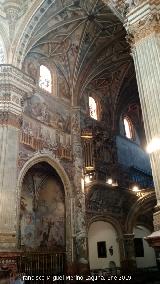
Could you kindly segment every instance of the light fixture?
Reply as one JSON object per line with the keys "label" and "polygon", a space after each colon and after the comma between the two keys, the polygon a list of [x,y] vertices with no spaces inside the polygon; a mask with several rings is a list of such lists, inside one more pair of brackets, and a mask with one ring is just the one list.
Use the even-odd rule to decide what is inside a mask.
{"label": "light fixture", "polygon": [[136,185],[135,185],[132,187],[132,191],[137,192],[141,191],[140,190],[140,188]]}
{"label": "light fixture", "polygon": [[90,183],[90,179],[89,175],[85,175],[85,182],[86,184]]}
{"label": "light fixture", "polygon": [[112,178],[108,178],[106,182],[110,185],[112,185],[113,181]]}
{"label": "light fixture", "polygon": [[160,138],[155,138],[157,137],[153,138],[149,144],[147,145],[146,150],[149,154],[150,154],[158,150],[160,150]]}

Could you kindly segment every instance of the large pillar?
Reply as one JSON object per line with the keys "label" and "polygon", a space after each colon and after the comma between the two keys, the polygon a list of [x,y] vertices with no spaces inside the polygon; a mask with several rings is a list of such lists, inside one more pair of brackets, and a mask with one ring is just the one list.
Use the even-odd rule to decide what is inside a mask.
{"label": "large pillar", "polygon": [[[132,51],[135,67],[140,99],[144,122],[144,124],[147,142],[148,144],[152,142],[156,138],[160,138],[160,9],[159,0],[147,0],[145,1],[138,1],[139,5],[132,7],[131,11],[127,14],[126,19],[125,27],[127,31],[129,41],[131,45]],[[156,211],[154,215],[154,226],[156,231],[160,230],[160,151],[158,150],[150,155],[155,188],[157,200],[157,204]]]}
{"label": "large pillar", "polygon": [[17,241],[16,238],[18,218],[17,213],[18,198],[17,187],[17,172],[18,166],[17,164],[19,152],[19,132],[22,120],[22,116],[23,102],[24,97],[31,93],[32,89],[32,79],[25,75],[20,71],[10,66],[4,65],[3,67],[1,64],[0,69],[0,138],[0,251],[6,251],[15,250]]}
{"label": "large pillar", "polygon": [[124,250],[124,256],[122,262],[121,261],[122,269],[125,271],[134,271],[136,267],[135,248],[134,250],[134,234],[124,234],[123,238]]}
{"label": "large pillar", "polygon": [[73,107],[72,110],[72,144],[73,148],[74,170],[74,176],[75,198],[75,214],[74,218],[75,230],[75,238],[76,254],[77,264],[79,272],[79,273],[83,273],[87,272],[88,268],[88,254],[87,243],[88,245],[87,239],[85,215],[85,197],[84,190],[83,167],[83,160],[82,151],[81,138],[80,115],[80,108],[78,107]]}

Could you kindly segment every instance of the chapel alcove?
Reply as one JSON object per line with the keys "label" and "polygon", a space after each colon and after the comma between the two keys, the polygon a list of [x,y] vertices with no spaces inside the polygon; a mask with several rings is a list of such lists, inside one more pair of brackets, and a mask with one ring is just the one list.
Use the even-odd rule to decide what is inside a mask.
{"label": "chapel alcove", "polygon": [[111,268],[111,262],[114,263],[116,267],[120,267],[120,252],[119,245],[117,239],[117,232],[113,226],[113,225],[108,222],[102,221],[96,221],[91,224],[89,228],[88,236],[89,258],[90,269],[92,270],[105,269]]}
{"label": "chapel alcove", "polygon": [[45,162],[40,163],[36,164],[29,169],[24,178],[22,185],[21,197],[20,210],[20,244],[22,249],[29,251],[54,251],[61,252],[65,251],[65,197],[63,184],[58,174],[49,164]]}

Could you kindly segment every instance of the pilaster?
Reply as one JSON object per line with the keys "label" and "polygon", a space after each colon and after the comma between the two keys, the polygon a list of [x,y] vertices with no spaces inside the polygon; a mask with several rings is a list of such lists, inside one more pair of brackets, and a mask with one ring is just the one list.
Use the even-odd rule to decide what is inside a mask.
{"label": "pilaster", "polygon": [[76,255],[77,259],[78,263],[77,263],[79,271],[79,272],[84,273],[87,271],[88,267],[88,256],[86,227],[85,214],[85,197],[84,190],[83,167],[83,161],[82,150],[81,139],[80,116],[80,108],[78,107],[73,107],[72,110],[72,142],[73,148],[74,170],[74,175],[75,197],[75,235]]}
{"label": "pilaster", "polygon": [[12,248],[16,248],[16,244],[17,214],[17,209],[18,199],[16,187],[17,187],[17,164],[19,148],[19,132],[22,120],[23,102],[25,97],[31,94],[33,85],[32,79],[31,79],[20,71],[11,66],[7,65],[1,65],[0,68],[0,250]]}
{"label": "pilaster", "polygon": [[134,234],[124,234],[123,238],[124,248],[124,260],[122,262],[122,269],[124,269],[124,271],[134,271],[136,267],[136,262],[134,246]]}

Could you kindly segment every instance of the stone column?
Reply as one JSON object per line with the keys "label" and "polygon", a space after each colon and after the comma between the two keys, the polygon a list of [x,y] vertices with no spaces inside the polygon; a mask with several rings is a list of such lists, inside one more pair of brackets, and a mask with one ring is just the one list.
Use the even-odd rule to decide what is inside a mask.
{"label": "stone column", "polygon": [[[159,0],[148,0],[144,1],[138,1],[139,5],[132,7],[131,11],[127,14],[125,26],[128,34],[128,39],[131,45],[132,51],[135,67],[140,99],[144,122],[144,124],[147,142],[148,144],[152,142],[154,138],[160,138],[160,11]],[[160,230],[160,151],[151,154],[150,158],[151,162],[153,176],[157,200],[157,211],[154,215],[154,220],[155,230]]]}
{"label": "stone column", "polygon": [[76,253],[76,257],[79,273],[83,273],[87,272],[88,268],[88,250],[86,229],[85,212],[85,198],[84,189],[83,166],[83,162],[82,151],[81,138],[80,115],[80,108],[78,107],[73,107],[72,110],[72,140],[74,165],[74,176],[75,198],[75,214],[74,219],[75,239]]}
{"label": "stone column", "polygon": [[18,166],[17,163],[19,151],[19,132],[22,120],[22,106],[23,98],[29,93],[31,93],[31,86],[32,80],[26,76],[21,72],[13,67],[4,65],[5,66],[0,66],[0,132],[0,250],[12,248],[12,249],[16,247],[16,236],[18,216],[17,215],[18,196],[17,189],[17,170]]}
{"label": "stone column", "polygon": [[136,267],[136,262],[134,246],[134,234],[124,234],[123,238],[124,250],[124,258],[122,262],[121,261],[122,267],[122,269],[125,271],[133,271]]}

